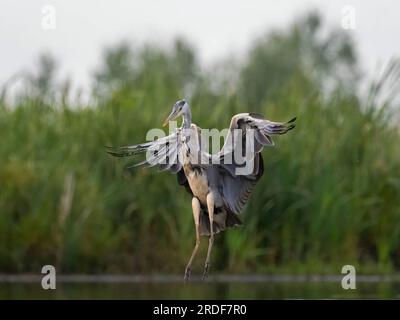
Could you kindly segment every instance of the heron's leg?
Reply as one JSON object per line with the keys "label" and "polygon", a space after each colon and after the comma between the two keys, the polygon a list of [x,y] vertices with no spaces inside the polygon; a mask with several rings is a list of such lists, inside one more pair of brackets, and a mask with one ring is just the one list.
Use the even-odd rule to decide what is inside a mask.
{"label": "heron's leg", "polygon": [[192,200],[192,208],[195,225],[196,233],[196,243],[191,256],[187,265],[185,272],[184,280],[186,281],[190,278],[191,270],[191,266],[195,256],[196,256],[200,244],[199,223],[201,209],[199,200],[195,197],[193,197]]}
{"label": "heron's leg", "polygon": [[211,252],[214,240],[213,222],[214,220],[214,197],[212,193],[207,194],[207,206],[209,215],[210,229],[210,234],[209,243],[206,260],[204,268],[203,279],[203,280],[207,278],[209,272],[210,266],[210,260]]}

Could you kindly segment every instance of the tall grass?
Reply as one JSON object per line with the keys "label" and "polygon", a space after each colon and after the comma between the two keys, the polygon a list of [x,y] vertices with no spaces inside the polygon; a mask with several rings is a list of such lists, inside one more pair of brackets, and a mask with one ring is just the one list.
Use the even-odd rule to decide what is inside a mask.
{"label": "tall grass", "polygon": [[[138,169],[128,176],[123,169],[124,163],[106,155],[102,146],[142,142],[147,130],[159,123],[168,106],[150,104],[144,99],[130,101],[129,106],[118,102],[98,108],[56,108],[28,101],[14,108],[3,108],[0,119],[2,141],[0,155],[3,160],[0,169],[0,267],[2,271],[34,271],[44,264],[56,261],[63,270],[70,272],[122,271],[127,272],[176,272],[181,269],[193,244],[194,233],[189,197],[176,182],[174,176],[149,169]],[[215,256],[219,270],[262,272],[273,266],[317,261],[324,265],[374,263],[386,268],[398,265],[400,230],[400,164],[399,131],[397,127],[388,125],[383,112],[378,109],[363,110],[358,100],[335,97],[327,101],[317,94],[307,98],[293,88],[286,88],[276,101],[261,106],[261,111],[270,119],[285,120],[297,114],[299,124],[293,132],[277,139],[277,146],[264,151],[266,172],[257,187],[244,213],[245,224],[243,228],[227,232],[218,238]],[[203,106],[200,97],[193,105],[193,118],[201,127],[210,127],[217,123],[220,128],[228,124],[231,115],[244,110],[235,98],[228,100],[220,99],[215,105]],[[75,177],[70,212],[60,219],[67,176]],[[208,122],[202,115],[209,107]]]}

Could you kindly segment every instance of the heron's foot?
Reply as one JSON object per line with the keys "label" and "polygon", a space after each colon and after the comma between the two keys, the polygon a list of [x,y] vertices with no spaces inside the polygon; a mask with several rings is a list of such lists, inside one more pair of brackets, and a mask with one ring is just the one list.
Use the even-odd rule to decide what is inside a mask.
{"label": "heron's foot", "polygon": [[204,268],[204,270],[202,280],[206,280],[209,274],[209,272],[211,264],[208,262],[206,262]]}
{"label": "heron's foot", "polygon": [[191,268],[189,267],[187,267],[185,271],[184,277],[184,281],[186,282],[190,279],[191,273]]}

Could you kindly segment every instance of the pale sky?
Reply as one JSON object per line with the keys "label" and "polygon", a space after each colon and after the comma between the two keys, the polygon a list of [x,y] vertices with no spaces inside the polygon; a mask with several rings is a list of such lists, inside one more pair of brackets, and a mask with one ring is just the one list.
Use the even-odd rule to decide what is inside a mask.
{"label": "pale sky", "polygon": [[[247,1],[233,0],[205,0],[201,1],[167,0],[140,1],[126,0],[88,0],[84,1],[72,0],[0,0],[0,85],[18,71],[34,67],[34,62],[40,52],[44,50],[52,52],[60,62],[62,75],[71,77],[75,85],[87,85],[92,71],[98,66],[103,48],[126,39],[138,44],[148,41],[166,44],[176,36],[182,36],[195,46],[199,54],[200,61],[206,66],[222,57],[233,54],[239,57],[244,54],[254,39],[274,28],[283,28],[292,22],[294,18],[311,9],[319,9],[327,21],[329,26],[341,27],[344,6],[351,5],[355,8],[355,30],[346,30],[354,35],[357,44],[363,69],[371,75],[379,64],[386,62],[391,58],[400,55],[400,1],[390,0],[379,1],[375,0],[360,1],[288,0],[273,1],[251,0]],[[54,6],[56,15],[56,26],[54,30],[46,30],[42,28],[43,8],[47,5]]]}

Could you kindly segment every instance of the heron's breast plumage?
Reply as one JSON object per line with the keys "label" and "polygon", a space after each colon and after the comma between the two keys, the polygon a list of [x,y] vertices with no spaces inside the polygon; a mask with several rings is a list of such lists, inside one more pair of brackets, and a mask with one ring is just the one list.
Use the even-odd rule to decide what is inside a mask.
{"label": "heron's breast plumage", "polygon": [[206,204],[207,202],[206,198],[209,191],[209,184],[205,170],[198,166],[188,163],[183,166],[186,177],[188,181],[190,187],[194,196],[197,197],[202,204]]}

